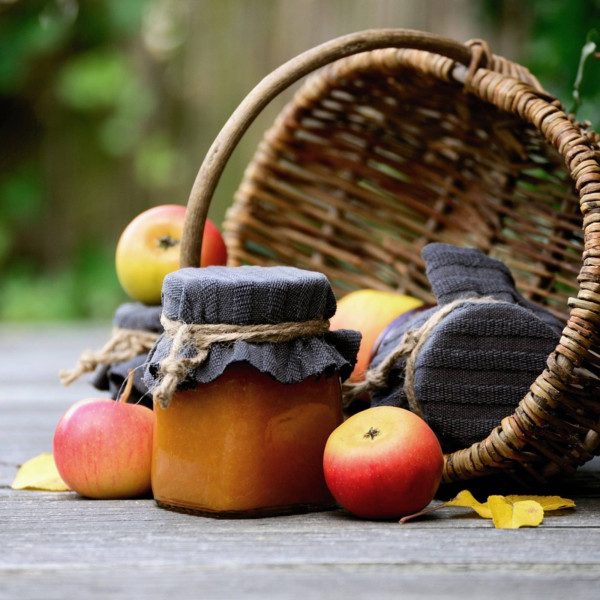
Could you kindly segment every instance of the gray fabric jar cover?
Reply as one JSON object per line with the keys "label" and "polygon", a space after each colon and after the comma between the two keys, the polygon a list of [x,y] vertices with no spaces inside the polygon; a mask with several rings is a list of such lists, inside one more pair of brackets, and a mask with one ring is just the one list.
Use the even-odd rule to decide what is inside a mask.
{"label": "gray fabric jar cover", "polygon": [[[324,274],[291,267],[266,267],[250,266],[230,267],[212,266],[201,268],[183,268],[166,276],[163,285],[162,298],[163,314],[166,318],[187,324],[229,324],[242,325],[302,322],[317,319],[329,319],[336,311],[336,300],[328,280]],[[178,386],[177,390],[194,389],[198,383],[208,383],[221,376],[228,365],[238,362],[245,362],[282,383],[295,384],[313,376],[339,376],[345,380],[353,370],[360,341],[360,332],[346,330],[338,330],[311,337],[302,337],[279,343],[259,343],[237,340],[232,343],[214,343],[211,347],[207,359],[199,366],[193,369]],[[163,333],[148,356],[144,380],[149,389],[154,389],[160,382],[160,363],[170,354],[173,342],[171,337]],[[194,355],[195,348],[183,348],[182,355]]]}
{"label": "gray fabric jar cover", "polygon": [[[143,380],[144,366],[148,353],[143,353],[126,361],[97,367],[91,379],[91,383],[96,389],[109,392],[115,400],[123,390],[125,382],[128,376],[129,370],[133,370],[133,387],[128,400],[129,403],[140,403],[151,408],[153,403],[147,387]],[[162,306],[151,306],[136,302],[129,302],[121,305],[117,308],[113,317],[113,327],[118,328],[136,330],[159,334],[164,331],[160,320]]]}
{"label": "gray fabric jar cover", "polygon": [[[501,262],[489,257],[479,250],[432,242],[421,251],[426,267],[426,273],[438,302],[437,306],[417,313],[387,330],[379,343],[370,367],[375,369],[398,344],[406,332],[417,329],[445,305],[462,298],[491,298],[498,301],[459,304],[436,325],[419,352],[414,365],[414,391],[425,418],[440,439],[445,451],[453,451],[483,440],[503,418],[512,414],[537,376],[543,371],[548,357],[559,341],[563,324],[548,311],[528,301],[519,294],[509,269]],[[371,406],[389,405],[407,407],[407,398],[404,389],[406,359],[402,358],[395,362],[386,388],[371,391]]]}

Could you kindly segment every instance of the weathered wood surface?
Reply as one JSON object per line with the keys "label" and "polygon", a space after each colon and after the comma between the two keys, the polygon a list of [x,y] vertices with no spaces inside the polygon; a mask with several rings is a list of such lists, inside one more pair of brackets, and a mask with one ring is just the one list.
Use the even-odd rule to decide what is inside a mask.
{"label": "weathered wood surface", "polygon": [[205,599],[322,598],[530,598],[586,600],[597,595],[600,584],[600,466],[593,460],[562,486],[561,492],[577,500],[577,510],[546,518],[539,528],[497,531],[489,522],[458,509],[445,509],[404,525],[356,520],[341,511],[254,520],[215,520],[174,513],[157,508],[151,499],[120,501],[89,501],[70,493],[44,493],[9,489],[19,464],[41,452],[50,450],[53,429],[62,412],[78,398],[93,395],[93,389],[83,380],[65,389],[58,383],[57,370],[72,366],[82,348],[99,346],[105,340],[109,325],[92,326],[0,327],[0,532],[0,599],[125,598],[201,598]]}

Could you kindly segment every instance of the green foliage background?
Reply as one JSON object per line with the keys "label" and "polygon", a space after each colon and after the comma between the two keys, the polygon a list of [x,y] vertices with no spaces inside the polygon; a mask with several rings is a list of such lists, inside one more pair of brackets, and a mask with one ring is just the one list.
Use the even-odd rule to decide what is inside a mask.
{"label": "green foliage background", "polygon": [[[558,96],[568,108],[574,105],[572,94],[583,47],[589,39],[600,43],[600,0],[534,0],[525,3],[512,0],[488,0],[456,3],[431,0],[418,3],[396,0],[322,0],[318,2],[265,0],[0,0],[0,320],[109,319],[117,305],[126,299],[117,282],[114,267],[114,250],[119,234],[132,217],[153,204],[185,203],[203,154],[233,108],[262,76],[301,50],[341,34],[371,27],[414,27],[465,40],[465,31],[454,31],[442,17],[459,13],[454,22],[470,22],[469,36],[497,41],[502,48],[493,50],[528,66],[547,89]],[[258,138],[277,113],[277,104],[255,126],[245,147],[234,155],[211,208],[211,217],[219,224]],[[592,56],[585,62],[577,118],[590,120],[596,131],[600,126],[600,61]]]}

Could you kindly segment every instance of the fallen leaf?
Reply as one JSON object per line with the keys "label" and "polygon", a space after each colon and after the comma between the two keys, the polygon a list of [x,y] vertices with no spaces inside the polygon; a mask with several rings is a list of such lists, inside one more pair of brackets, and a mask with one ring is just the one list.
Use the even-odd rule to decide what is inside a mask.
{"label": "fallen leaf", "polygon": [[[545,512],[549,512],[566,508],[571,508],[575,507],[575,501],[557,496],[525,495],[509,495],[504,497],[506,501],[512,504],[517,502],[532,501],[540,505]],[[446,506],[468,507],[473,509],[478,515],[484,518],[492,518],[492,512],[489,503],[489,499],[484,503],[478,502],[468,490],[463,490],[453,499],[445,503]],[[494,496],[498,498],[503,496]]]}
{"label": "fallen leaf", "polygon": [[513,503],[519,501],[531,500],[540,504],[545,512],[554,511],[566,508],[575,508],[575,503],[573,500],[560,497],[561,496],[550,496],[528,495],[506,495],[506,500]]}
{"label": "fallen leaf", "polygon": [[492,519],[496,527],[509,528],[515,528],[526,525],[531,526],[539,525],[542,521],[545,513],[562,509],[575,507],[575,501],[557,496],[517,495],[501,496],[497,495],[489,496],[486,502],[481,503],[467,490],[462,490],[453,499],[411,515],[406,516],[400,519],[400,524],[412,519],[446,507],[459,507],[470,508],[483,518]]}
{"label": "fallen leaf", "polygon": [[487,503],[491,512],[494,525],[496,528],[515,529],[525,526],[536,527],[543,521],[544,515],[544,509],[539,503],[533,500],[519,500],[515,502],[510,502],[507,498],[497,495],[493,495],[488,497]]}
{"label": "fallen leaf", "polygon": [[20,468],[12,484],[12,489],[19,490],[60,491],[71,491],[61,478],[57,470],[52,453],[43,453],[24,463]]}
{"label": "fallen leaf", "polygon": [[451,500],[446,502],[444,506],[467,507],[473,509],[478,515],[484,518],[492,518],[492,513],[487,503],[481,503],[474,498],[470,491],[466,490],[463,490],[458,493],[456,497]]}

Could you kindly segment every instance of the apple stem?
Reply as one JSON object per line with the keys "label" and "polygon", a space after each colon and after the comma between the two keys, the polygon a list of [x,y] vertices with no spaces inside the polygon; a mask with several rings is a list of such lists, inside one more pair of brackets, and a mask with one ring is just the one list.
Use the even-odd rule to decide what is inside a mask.
{"label": "apple stem", "polygon": [[416,518],[435,511],[440,509],[446,507],[446,502],[441,504],[433,507],[427,508],[421,511],[402,517],[399,521],[400,524],[403,524],[409,520]]}
{"label": "apple stem", "polygon": [[172,247],[180,245],[180,240],[177,239],[167,234],[160,237],[156,240],[156,245],[162,249],[166,250]]}
{"label": "apple stem", "polygon": [[372,441],[376,436],[380,435],[380,430],[376,429],[377,428],[370,427],[370,429],[365,433],[363,437],[366,438],[370,437]]}
{"label": "apple stem", "polygon": [[134,369],[128,369],[128,375],[125,388],[123,392],[119,397],[118,402],[126,403],[131,393],[133,387],[134,375],[133,377]]}

